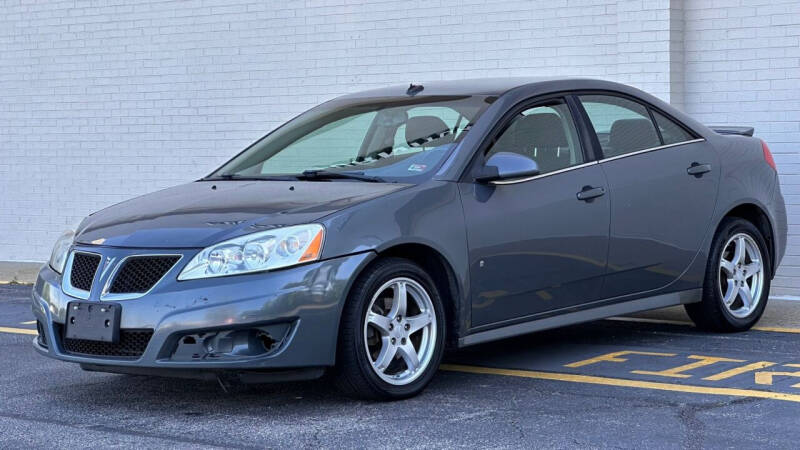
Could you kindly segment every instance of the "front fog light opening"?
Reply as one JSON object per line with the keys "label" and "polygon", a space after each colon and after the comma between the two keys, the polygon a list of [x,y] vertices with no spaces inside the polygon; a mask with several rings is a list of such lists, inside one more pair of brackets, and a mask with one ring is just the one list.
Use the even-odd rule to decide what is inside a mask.
{"label": "front fog light opening", "polygon": [[216,360],[230,360],[266,356],[277,351],[282,346],[291,327],[291,324],[283,323],[251,328],[209,331],[183,335],[178,338],[170,359],[176,361],[195,361],[211,359]]}
{"label": "front fog light opening", "polygon": [[48,348],[47,342],[46,335],[43,323],[40,321],[38,319],[36,323],[38,335],[37,337],[37,341],[40,346],[44,348]]}
{"label": "front fog light opening", "polygon": [[273,350],[277,343],[275,339],[268,333],[262,331],[258,331],[256,335],[256,339],[260,342],[265,352],[269,352]]}

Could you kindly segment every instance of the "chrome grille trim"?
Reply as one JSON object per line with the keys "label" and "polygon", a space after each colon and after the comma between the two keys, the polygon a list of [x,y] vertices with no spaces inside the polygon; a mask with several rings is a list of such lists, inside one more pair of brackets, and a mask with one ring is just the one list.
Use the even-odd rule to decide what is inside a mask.
{"label": "chrome grille trim", "polygon": [[[166,278],[170,273],[174,272],[179,265],[183,258],[183,254],[173,253],[139,253],[128,255],[120,259],[105,281],[103,288],[101,292],[100,299],[104,301],[115,301],[136,299],[144,296],[148,294]],[[175,257],[179,258],[175,262],[146,292],[140,293],[110,293],[111,286],[128,259],[135,258],[141,258],[143,257]]]}
{"label": "chrome grille trim", "polygon": [[71,285],[73,263],[75,254],[83,254],[97,257],[101,259],[93,276],[92,285],[93,285],[97,278],[97,274],[101,271],[101,267],[103,263],[103,256],[98,253],[79,250],[73,250],[69,255],[62,278],[62,290],[69,295],[76,298],[85,300],[89,298],[91,288],[88,290],[82,290]]}

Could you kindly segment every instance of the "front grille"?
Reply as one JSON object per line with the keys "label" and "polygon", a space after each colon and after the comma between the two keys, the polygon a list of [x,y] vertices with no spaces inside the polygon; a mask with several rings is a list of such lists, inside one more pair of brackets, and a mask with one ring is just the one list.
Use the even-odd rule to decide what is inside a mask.
{"label": "front grille", "polygon": [[73,287],[85,291],[90,291],[94,277],[101,260],[99,255],[80,253],[76,252],[73,257],[73,261],[71,267],[70,282]]}
{"label": "front grille", "polygon": [[111,357],[134,358],[140,357],[144,352],[153,334],[153,329],[129,330],[121,329],[119,343],[113,343],[98,341],[64,338],[63,341],[63,346],[66,352],[70,354]]}
{"label": "front grille", "polygon": [[169,255],[165,256],[141,256],[131,257],[125,260],[114,279],[109,289],[109,293],[119,294],[130,293],[144,293],[150,290],[177,262],[181,257],[178,255]]}

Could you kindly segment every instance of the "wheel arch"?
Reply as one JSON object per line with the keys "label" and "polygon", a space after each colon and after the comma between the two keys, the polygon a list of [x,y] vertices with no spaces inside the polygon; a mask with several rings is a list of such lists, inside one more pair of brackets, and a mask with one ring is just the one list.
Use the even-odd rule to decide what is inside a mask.
{"label": "wheel arch", "polygon": [[[447,347],[457,346],[458,338],[462,331],[459,326],[462,309],[461,301],[462,295],[457,276],[452,264],[448,260],[440,251],[429,245],[417,242],[393,243],[395,244],[379,249],[373,250],[374,256],[359,268],[358,273],[354,274],[353,280],[357,279],[364,271],[381,259],[388,257],[398,257],[407,259],[417,264],[430,274],[442,298],[445,310],[447,339],[445,343]],[[354,282],[348,288],[348,299]]]}
{"label": "wheel arch", "polygon": [[776,269],[775,265],[776,253],[773,225],[764,208],[755,203],[745,202],[737,205],[731,208],[722,216],[715,229],[715,235],[719,228],[723,220],[730,217],[737,217],[749,221],[759,229],[767,243],[770,261],[770,280],[774,277]]}

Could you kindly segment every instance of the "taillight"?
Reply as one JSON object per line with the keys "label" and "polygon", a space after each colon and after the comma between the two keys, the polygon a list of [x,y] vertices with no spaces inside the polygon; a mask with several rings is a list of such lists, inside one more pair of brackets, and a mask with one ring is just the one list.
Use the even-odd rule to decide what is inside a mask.
{"label": "taillight", "polygon": [[773,169],[777,171],[777,169],[776,164],[772,155],[766,143],[762,140],[762,147],[764,158],[768,165],[770,165]]}

